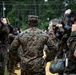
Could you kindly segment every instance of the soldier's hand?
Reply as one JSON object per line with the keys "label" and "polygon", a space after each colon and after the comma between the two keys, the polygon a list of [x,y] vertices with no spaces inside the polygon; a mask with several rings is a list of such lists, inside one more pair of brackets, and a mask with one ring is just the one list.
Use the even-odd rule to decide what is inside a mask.
{"label": "soldier's hand", "polygon": [[70,14],[71,13],[71,9],[67,9],[69,10],[66,10],[64,14],[67,15],[65,14]]}
{"label": "soldier's hand", "polygon": [[46,55],[45,56],[44,54],[43,59],[46,59]]}
{"label": "soldier's hand", "polygon": [[43,57],[41,58],[46,59],[46,53],[43,49]]}
{"label": "soldier's hand", "polygon": [[74,52],[74,57],[76,57],[76,49]]}
{"label": "soldier's hand", "polygon": [[6,18],[2,18],[1,20],[3,24],[7,24],[7,22]]}
{"label": "soldier's hand", "polygon": [[74,31],[76,31],[76,24],[72,24],[72,31],[71,29],[72,33]]}
{"label": "soldier's hand", "polygon": [[62,24],[57,24],[56,27],[62,27]]}

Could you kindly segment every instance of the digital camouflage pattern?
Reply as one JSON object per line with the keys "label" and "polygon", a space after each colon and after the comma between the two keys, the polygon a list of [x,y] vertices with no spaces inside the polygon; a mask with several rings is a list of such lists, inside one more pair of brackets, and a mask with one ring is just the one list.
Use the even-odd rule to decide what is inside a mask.
{"label": "digital camouflage pattern", "polygon": [[[18,47],[21,45],[23,50],[23,52],[24,53],[20,54],[21,62],[21,72],[22,70],[21,75],[35,75],[33,74],[37,75],[35,74],[40,75],[44,75],[45,73],[45,65],[44,67],[45,63],[45,60],[42,58],[43,54],[43,49],[45,44],[49,49],[51,53],[50,55],[51,55],[50,59],[51,58],[55,57],[56,51],[56,49],[54,41],[50,38],[48,34],[39,29],[35,27],[31,27],[33,28],[29,28],[18,35],[12,43],[10,49],[10,57],[11,61],[12,61],[13,58],[14,60],[17,54]],[[13,67],[14,66],[10,67],[10,71],[14,70],[13,69]],[[13,62],[11,62],[9,63],[13,65],[12,63]]]}
{"label": "digital camouflage pattern", "polygon": [[73,31],[70,36],[67,42],[68,48],[69,48],[68,55],[69,62],[68,66],[65,70],[65,73],[76,74],[76,57],[74,57],[74,52],[76,49],[76,31]]}
{"label": "digital camouflage pattern", "polygon": [[0,75],[4,75],[5,67],[7,64],[8,57],[7,56],[8,44],[8,35],[10,32],[10,28],[9,30],[8,24],[3,24],[0,19]]}

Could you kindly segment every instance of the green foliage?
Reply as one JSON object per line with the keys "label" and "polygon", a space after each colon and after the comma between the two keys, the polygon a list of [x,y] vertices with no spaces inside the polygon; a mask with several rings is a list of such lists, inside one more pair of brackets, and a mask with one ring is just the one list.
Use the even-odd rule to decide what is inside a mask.
{"label": "green foliage", "polygon": [[[44,0],[20,0],[22,1],[18,0],[12,0],[14,1],[9,0],[5,1],[7,0],[4,0],[5,4],[8,4],[6,5],[7,9],[6,7],[7,11],[6,9],[6,15],[8,18],[12,26],[13,25],[18,27],[22,27],[23,29],[23,30],[27,28],[28,27],[27,24],[27,16],[30,15],[38,15],[39,17],[39,28],[43,29],[47,29],[48,24],[51,19],[61,17],[63,16],[65,10],[69,8],[72,10],[75,10],[76,6],[76,0],[48,0],[48,2],[44,2]],[[46,19],[49,18],[49,20]],[[1,11],[0,14],[1,16]],[[1,5],[0,7],[2,7]],[[10,2],[7,2],[8,1]]]}
{"label": "green foliage", "polygon": [[41,22],[41,20],[39,20],[39,25],[37,26],[41,29],[46,29],[47,30],[49,23],[50,22],[45,21],[47,22]]}
{"label": "green foliage", "polygon": [[28,28],[28,24],[23,25],[21,26],[22,30],[24,30]]}
{"label": "green foliage", "polygon": [[19,20],[16,18],[16,10],[13,6],[12,10],[8,13],[9,22],[10,21],[12,25],[13,23],[13,26],[15,22]]}

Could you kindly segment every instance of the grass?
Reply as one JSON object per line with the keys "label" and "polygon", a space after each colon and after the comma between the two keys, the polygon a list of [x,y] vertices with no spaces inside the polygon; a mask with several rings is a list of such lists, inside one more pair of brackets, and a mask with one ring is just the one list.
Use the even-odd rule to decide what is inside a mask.
{"label": "grass", "polygon": [[5,65],[5,71],[4,75],[8,75],[7,68]]}

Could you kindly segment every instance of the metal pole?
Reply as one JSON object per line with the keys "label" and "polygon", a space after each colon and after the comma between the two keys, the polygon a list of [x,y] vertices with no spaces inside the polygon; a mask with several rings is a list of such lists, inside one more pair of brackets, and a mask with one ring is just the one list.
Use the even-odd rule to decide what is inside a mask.
{"label": "metal pole", "polygon": [[36,1],[34,0],[34,4],[35,10],[35,16],[36,14]]}
{"label": "metal pole", "polygon": [[19,4],[18,7],[18,28],[19,26],[19,19],[20,21],[19,17],[20,13],[19,8]]}
{"label": "metal pole", "polygon": [[5,5],[3,0],[3,17],[5,17]]}
{"label": "metal pole", "polygon": [[39,17],[41,13],[41,4],[39,4]]}

